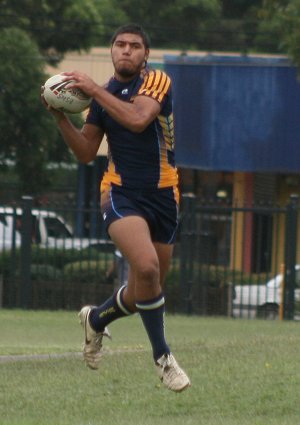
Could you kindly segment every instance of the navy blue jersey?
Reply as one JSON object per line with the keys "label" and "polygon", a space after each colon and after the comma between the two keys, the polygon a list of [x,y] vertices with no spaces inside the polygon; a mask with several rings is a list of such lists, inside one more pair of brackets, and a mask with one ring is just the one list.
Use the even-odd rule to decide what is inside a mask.
{"label": "navy blue jersey", "polygon": [[134,133],[121,125],[111,118],[101,105],[93,100],[87,117],[86,122],[100,127],[106,133],[109,149],[108,157],[109,161],[108,166],[103,178],[101,187],[105,189],[112,184],[129,188],[138,188],[149,189],[170,187],[178,184],[178,177],[174,159],[174,130],[172,104],[171,80],[164,71],[157,70],[146,70],[129,82],[121,82],[112,77],[105,88],[109,92],[123,101],[132,102],[136,96],[144,95],[155,99],[161,106],[160,114],[142,133]]}

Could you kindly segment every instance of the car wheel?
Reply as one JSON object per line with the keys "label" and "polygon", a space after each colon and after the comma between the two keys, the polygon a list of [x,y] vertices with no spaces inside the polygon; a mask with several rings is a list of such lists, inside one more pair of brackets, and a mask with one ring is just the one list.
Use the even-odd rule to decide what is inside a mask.
{"label": "car wheel", "polygon": [[257,317],[260,318],[264,319],[273,320],[277,319],[279,314],[279,307],[277,304],[273,303],[269,303],[258,307],[257,310]]}

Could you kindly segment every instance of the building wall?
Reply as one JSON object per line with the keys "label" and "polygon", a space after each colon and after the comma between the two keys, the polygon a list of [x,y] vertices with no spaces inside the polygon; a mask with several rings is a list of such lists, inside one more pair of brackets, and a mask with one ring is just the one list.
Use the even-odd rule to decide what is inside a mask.
{"label": "building wall", "polygon": [[297,69],[285,58],[273,57],[239,56],[239,57],[208,55],[204,57],[166,57],[165,68],[173,80],[174,94],[174,112],[176,121],[175,134],[177,142],[177,163],[182,166],[213,171],[233,171],[279,173],[299,172],[300,145],[298,141],[300,136],[300,122],[298,114],[300,107],[300,85],[297,76]]}

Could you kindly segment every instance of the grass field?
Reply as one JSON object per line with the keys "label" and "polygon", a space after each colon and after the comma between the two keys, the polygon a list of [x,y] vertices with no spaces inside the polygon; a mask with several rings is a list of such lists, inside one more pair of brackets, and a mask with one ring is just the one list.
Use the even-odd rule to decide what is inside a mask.
{"label": "grass field", "polygon": [[180,394],[175,394],[160,385],[153,366],[149,344],[138,316],[117,321],[110,326],[114,339],[106,342],[101,370],[92,371],[85,367],[79,354],[82,341],[82,331],[78,323],[76,312],[36,312],[13,310],[0,310],[0,425],[132,425],[298,425],[300,421],[300,323],[292,322],[234,320],[229,319],[176,316],[166,316],[166,331],[168,340],[177,359],[188,373],[192,381],[192,387]]}

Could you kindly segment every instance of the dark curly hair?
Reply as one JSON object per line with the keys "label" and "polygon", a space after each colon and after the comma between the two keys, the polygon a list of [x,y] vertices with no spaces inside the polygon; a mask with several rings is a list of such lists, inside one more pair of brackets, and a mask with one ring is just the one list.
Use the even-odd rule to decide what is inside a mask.
{"label": "dark curly hair", "polygon": [[150,39],[148,35],[143,28],[139,25],[134,23],[130,23],[130,24],[123,25],[118,28],[114,33],[111,39],[111,45],[114,43],[118,35],[126,33],[133,34],[137,34],[142,38],[143,42],[145,48],[148,49],[150,48]]}

